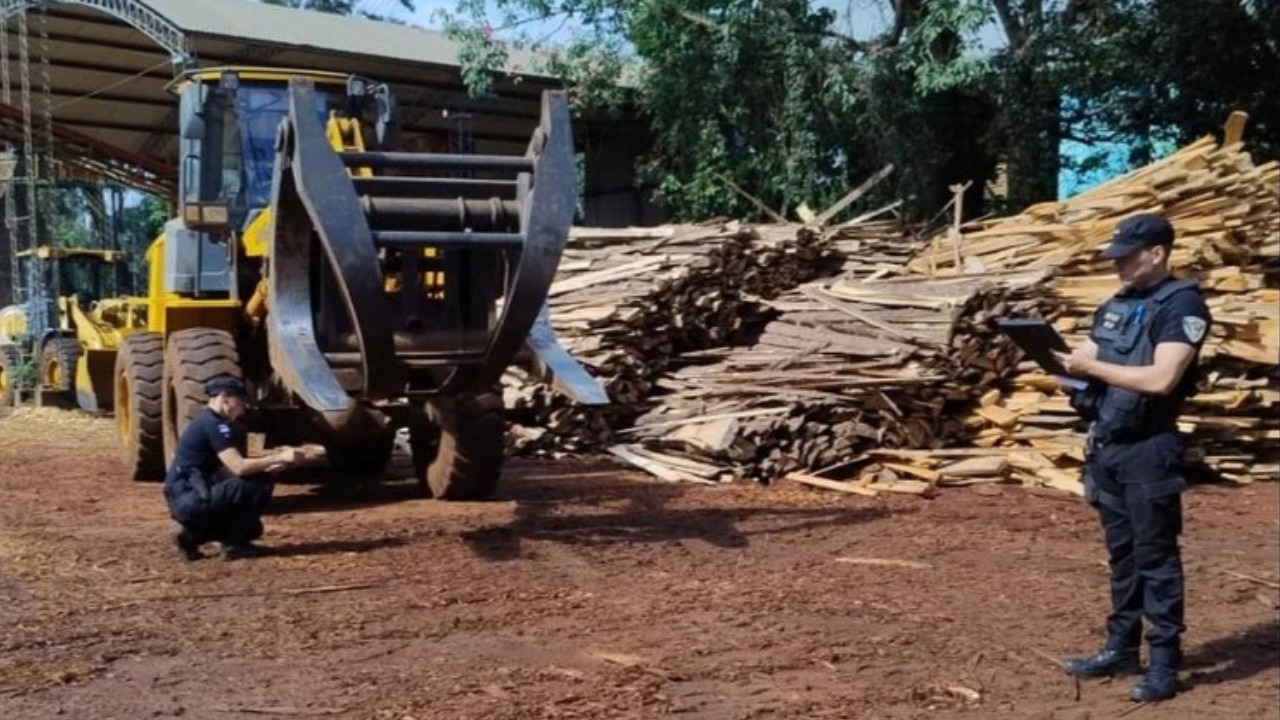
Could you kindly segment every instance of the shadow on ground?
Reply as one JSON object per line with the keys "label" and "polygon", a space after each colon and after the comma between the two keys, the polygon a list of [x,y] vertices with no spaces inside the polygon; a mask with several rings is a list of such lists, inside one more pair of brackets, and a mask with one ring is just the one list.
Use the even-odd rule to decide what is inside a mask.
{"label": "shadow on ground", "polygon": [[1247,679],[1266,671],[1280,669],[1280,619],[1273,619],[1253,625],[1244,631],[1213,640],[1195,649],[1186,659],[1184,665],[1190,671],[1190,680],[1197,685],[1210,685]]}
{"label": "shadow on ground", "polygon": [[[800,532],[815,528],[859,524],[883,518],[895,511],[880,507],[831,506],[814,508],[771,507],[765,499],[754,501],[744,495],[741,506],[698,507],[684,501],[690,493],[700,494],[732,491],[724,488],[644,482],[618,478],[619,471],[604,470],[598,473],[576,474],[573,482],[562,482],[554,475],[532,473],[506,485],[502,498],[516,503],[515,517],[511,522],[463,532],[461,536],[478,555],[495,562],[520,558],[522,540],[549,541],[584,546],[598,546],[622,543],[660,543],[697,540],[725,549],[745,548],[754,533],[774,534]],[[748,532],[739,528],[746,520],[763,527]],[[573,507],[572,513],[560,512],[561,507]]]}

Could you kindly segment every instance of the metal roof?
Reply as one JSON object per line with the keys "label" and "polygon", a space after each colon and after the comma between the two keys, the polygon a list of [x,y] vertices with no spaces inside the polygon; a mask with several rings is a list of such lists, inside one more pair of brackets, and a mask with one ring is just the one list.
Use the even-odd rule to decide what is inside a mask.
{"label": "metal roof", "polygon": [[[456,69],[459,45],[441,32],[390,23],[263,4],[246,0],[140,0],[187,34],[320,50],[326,52],[395,60],[404,63],[437,65]],[[533,54],[521,51],[511,51],[506,71],[535,76]]]}
{"label": "metal roof", "polygon": [[[428,144],[467,124],[479,152],[521,153],[538,121],[541,90],[554,87],[552,79],[523,73],[517,78],[499,78],[490,98],[470,98],[464,89],[456,59],[457,46],[440,32],[237,0],[1,0],[12,80],[7,112],[0,97],[0,136],[12,139],[21,127],[18,13],[25,12],[29,53],[30,106],[36,143],[52,135],[56,157],[83,156],[85,147],[110,160],[118,175],[140,174],[163,185],[175,174],[163,170],[177,165],[177,101],[165,88],[186,61],[179,54],[194,57],[197,65],[246,65],[355,73],[391,84],[400,101],[402,129],[408,140]],[[532,64],[529,54],[514,54],[508,70],[515,73]],[[45,133],[47,108],[53,132]]]}

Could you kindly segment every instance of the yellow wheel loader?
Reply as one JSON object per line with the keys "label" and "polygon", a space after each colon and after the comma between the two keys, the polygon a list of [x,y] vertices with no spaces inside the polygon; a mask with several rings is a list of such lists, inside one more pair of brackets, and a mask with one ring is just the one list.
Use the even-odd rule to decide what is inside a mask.
{"label": "yellow wheel loader", "polygon": [[159,479],[183,429],[206,402],[205,383],[224,374],[245,379],[255,399],[254,423],[269,444],[322,443],[333,466],[346,473],[378,474],[390,459],[396,429],[408,428],[417,474],[430,495],[448,499],[479,499],[491,493],[500,477],[505,429],[498,383],[505,369],[519,360],[580,403],[607,403],[601,387],[557,345],[546,321],[546,300],[577,204],[569,111],[562,93],[543,94],[541,119],[523,156],[420,154],[399,151],[395,101],[388,88],[358,75],[248,68],[216,68],[191,71],[173,84],[180,101],[180,211],[149,250],[147,329],[124,338],[115,359],[114,402],[126,466],[134,479]]}
{"label": "yellow wheel loader", "polygon": [[[128,273],[125,256],[121,251],[42,246],[18,253],[21,277],[37,272],[43,277],[38,286],[49,290],[47,297],[0,309],[0,407],[13,404],[22,386],[39,393],[43,401],[69,405],[72,399],[87,412],[107,411],[112,407],[112,373],[116,350],[125,336],[145,327],[145,301],[136,298],[116,297],[125,284]],[[43,318],[31,318],[33,311],[45,313]]]}

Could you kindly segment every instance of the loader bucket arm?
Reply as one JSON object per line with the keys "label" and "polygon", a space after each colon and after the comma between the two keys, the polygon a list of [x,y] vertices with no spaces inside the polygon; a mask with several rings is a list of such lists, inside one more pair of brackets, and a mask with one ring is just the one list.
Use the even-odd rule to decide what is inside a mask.
{"label": "loader bucket arm", "polygon": [[[478,394],[492,390],[527,342],[545,362],[540,365],[589,396],[593,381],[555,342],[553,333],[530,333],[544,308],[568,236],[576,204],[576,181],[569,110],[563,93],[543,94],[541,118],[524,155],[507,156],[335,150],[316,111],[316,92],[308,79],[293,79],[289,87],[289,113],[279,132],[272,200],[272,238],[268,258],[268,349],[275,377],[302,402],[339,425],[362,400]],[[443,276],[445,284],[435,288],[427,278]],[[449,270],[430,269],[433,262]]]}
{"label": "loader bucket arm", "polygon": [[[292,79],[288,120],[280,126],[272,197],[274,245],[269,257],[269,350],[273,367],[288,388],[312,408],[327,414],[351,410],[352,398],[337,380],[316,339],[313,315],[312,253],[317,245],[322,249],[346,309],[354,323],[364,395],[384,395],[395,390],[378,383],[393,380],[393,374],[378,370],[394,365],[394,350],[391,326],[376,247],[353,184],[343,164],[327,140],[325,130],[315,112],[315,89],[309,80]],[[313,231],[319,242],[312,242]]]}
{"label": "loader bucket arm", "polygon": [[[576,204],[576,182],[569,112],[564,96],[558,93],[543,95],[540,126],[535,131],[525,155],[535,164],[532,178],[526,173],[519,178],[520,191],[524,198],[521,216],[521,232],[524,237],[512,283],[507,292],[501,317],[487,350],[485,359],[468,383],[474,389],[488,388],[496,384],[525,342],[545,303],[570,231]],[[537,182],[528,187],[533,178]]]}

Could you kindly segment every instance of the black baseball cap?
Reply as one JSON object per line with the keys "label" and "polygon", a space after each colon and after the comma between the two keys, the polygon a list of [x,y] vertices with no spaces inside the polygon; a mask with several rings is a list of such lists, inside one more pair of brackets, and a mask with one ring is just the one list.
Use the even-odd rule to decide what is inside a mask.
{"label": "black baseball cap", "polygon": [[206,393],[211,398],[222,395],[226,395],[247,398],[249,394],[246,387],[242,381],[233,377],[220,377],[209,382],[206,386]]}
{"label": "black baseball cap", "polygon": [[1163,246],[1171,246],[1174,241],[1174,231],[1169,222],[1159,215],[1151,213],[1142,213],[1127,218],[1119,223],[1108,247],[1101,252],[1102,258],[1115,259],[1126,257],[1146,247]]}

